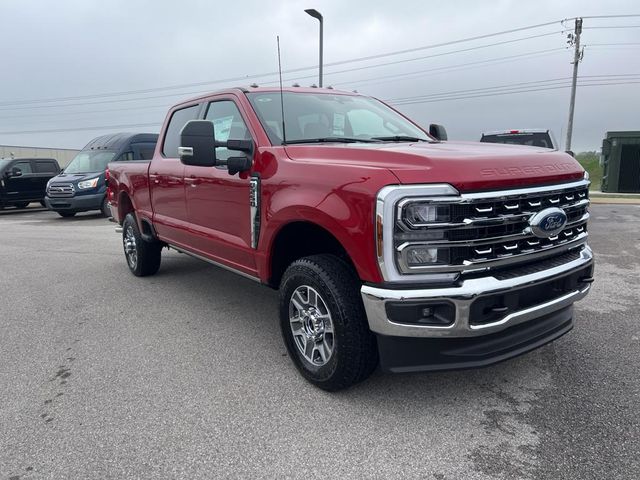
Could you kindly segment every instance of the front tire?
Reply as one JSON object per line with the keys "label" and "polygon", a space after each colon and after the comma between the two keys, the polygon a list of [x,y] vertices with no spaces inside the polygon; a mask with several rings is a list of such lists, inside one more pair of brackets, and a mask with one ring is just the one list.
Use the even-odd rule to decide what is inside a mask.
{"label": "front tire", "polygon": [[360,294],[360,282],[352,268],[339,258],[331,255],[317,255],[303,258],[291,264],[284,274],[280,288],[280,319],[282,335],[289,354],[301,374],[310,382],[324,390],[335,391],[346,388],[367,378],[375,369],[378,363],[378,356],[375,338],[369,329]]}
{"label": "front tire", "polygon": [[77,212],[73,211],[64,211],[62,210],[57,212],[61,217],[65,218],[69,218],[75,216]]}
{"label": "front tire", "polygon": [[161,256],[162,244],[159,242],[148,242],[143,239],[141,235],[134,214],[127,214],[123,223],[123,247],[128,266],[131,272],[137,276],[147,276],[155,274],[159,269],[161,262]]}
{"label": "front tire", "polygon": [[28,206],[30,202],[18,202],[20,203],[15,203],[14,206],[18,209],[24,209]]}

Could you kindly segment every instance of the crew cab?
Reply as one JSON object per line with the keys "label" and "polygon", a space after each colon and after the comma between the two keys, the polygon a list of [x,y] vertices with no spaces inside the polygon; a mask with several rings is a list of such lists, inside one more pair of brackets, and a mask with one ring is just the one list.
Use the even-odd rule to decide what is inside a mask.
{"label": "crew cab", "polygon": [[[151,162],[110,163],[108,196],[113,217],[119,223],[127,266],[138,277],[158,272],[163,246],[175,249],[279,290],[279,321],[285,345],[295,366],[307,380],[326,390],[339,390],[367,378],[379,364],[386,371],[409,372],[485,366],[530,351],[567,333],[573,326],[573,303],[586,295],[593,280],[593,255],[587,243],[589,180],[580,165],[566,153],[518,146],[441,141],[381,101],[355,93],[315,88],[232,88],[186,101],[169,110]],[[444,139],[444,128],[433,124],[430,130]]]}
{"label": "crew cab", "polygon": [[60,172],[60,167],[56,159],[52,158],[6,158],[0,160],[0,210],[9,205],[19,208],[26,208],[30,202],[39,202],[44,205],[45,190],[48,181]]}

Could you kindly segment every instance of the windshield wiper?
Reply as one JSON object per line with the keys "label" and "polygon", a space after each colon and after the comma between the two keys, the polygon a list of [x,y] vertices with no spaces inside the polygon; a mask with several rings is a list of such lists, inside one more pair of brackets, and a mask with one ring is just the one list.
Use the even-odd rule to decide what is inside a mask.
{"label": "windshield wiper", "polygon": [[372,139],[382,141],[411,142],[428,141],[425,139],[416,137],[400,135],[393,136],[386,136],[372,137]]}
{"label": "windshield wiper", "polygon": [[315,143],[372,143],[380,141],[376,139],[365,139],[345,137],[319,137],[321,138],[300,139],[292,140],[288,140],[283,144],[288,145],[292,144]]}

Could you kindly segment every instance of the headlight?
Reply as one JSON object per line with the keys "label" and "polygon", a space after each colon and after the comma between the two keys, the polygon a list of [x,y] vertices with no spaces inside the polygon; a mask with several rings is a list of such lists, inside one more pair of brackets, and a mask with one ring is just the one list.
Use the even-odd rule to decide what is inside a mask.
{"label": "headlight", "polygon": [[77,185],[79,189],[84,189],[95,188],[97,185],[99,178],[100,177],[97,177],[92,179],[79,182],[78,183]]}
{"label": "headlight", "polygon": [[385,187],[378,193],[376,207],[376,250],[381,273],[385,281],[422,282],[437,282],[450,281],[457,275],[444,270],[454,254],[447,242],[445,224],[452,222],[459,216],[454,205],[459,197],[459,192],[449,184],[427,184],[425,185],[397,185]]}
{"label": "headlight", "polygon": [[589,180],[590,178],[589,172],[585,170],[584,173],[584,180]]}
{"label": "headlight", "polygon": [[410,202],[404,207],[402,213],[402,219],[411,227],[420,227],[432,223],[446,222],[450,221],[450,205],[439,205],[430,203],[414,202]]}

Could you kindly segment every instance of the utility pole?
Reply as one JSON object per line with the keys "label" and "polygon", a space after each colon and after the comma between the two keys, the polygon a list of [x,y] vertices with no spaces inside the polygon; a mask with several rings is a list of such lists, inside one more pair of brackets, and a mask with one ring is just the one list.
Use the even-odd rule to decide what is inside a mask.
{"label": "utility pole", "polygon": [[575,102],[578,70],[578,65],[582,58],[582,52],[580,49],[580,35],[581,37],[583,18],[575,18],[575,28],[574,33],[568,35],[569,40],[568,43],[573,44],[575,48],[574,51],[573,72],[571,92],[566,140],[565,145],[565,151],[571,151],[571,147],[573,124]]}

